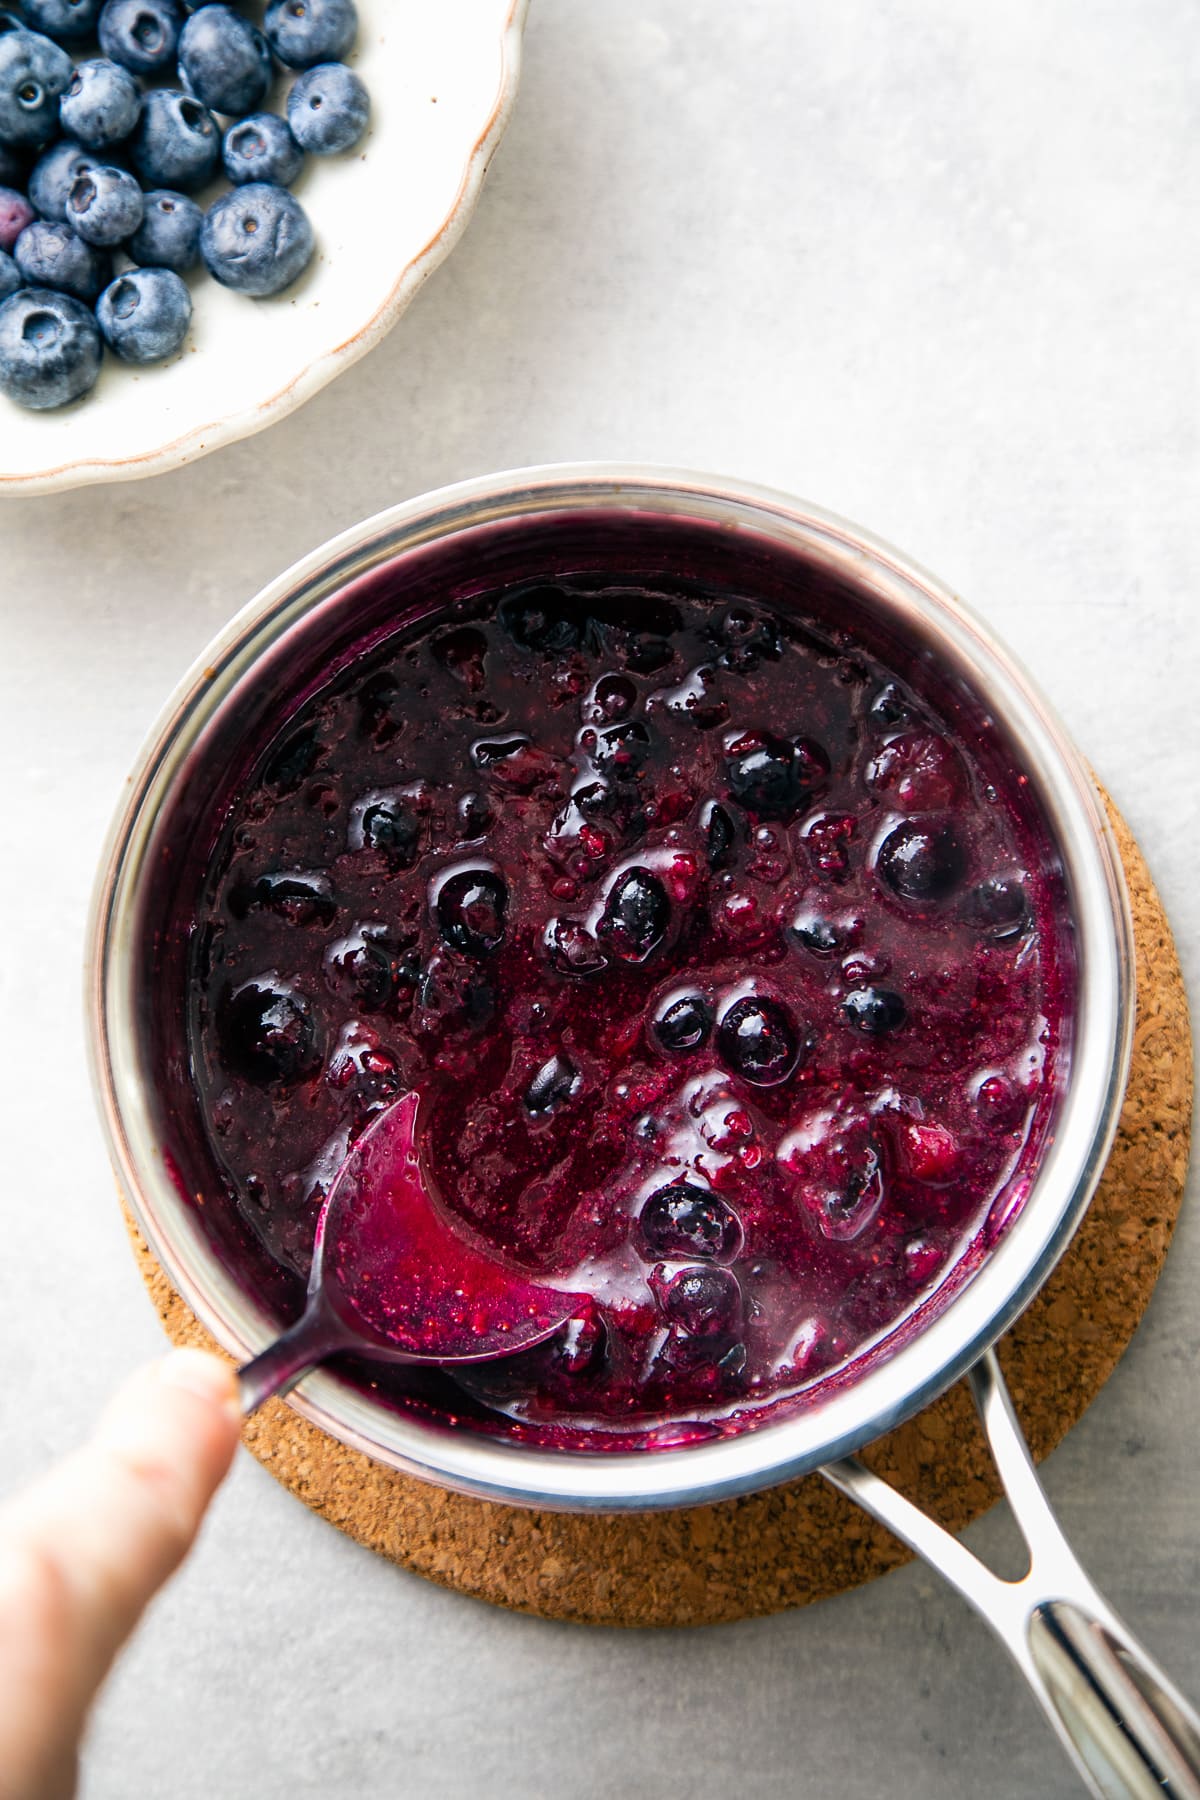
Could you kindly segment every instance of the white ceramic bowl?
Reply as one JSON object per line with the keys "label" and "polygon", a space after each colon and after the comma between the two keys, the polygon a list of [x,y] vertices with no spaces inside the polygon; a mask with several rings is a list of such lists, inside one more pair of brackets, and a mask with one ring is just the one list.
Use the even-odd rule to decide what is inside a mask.
{"label": "white ceramic bowl", "polygon": [[[361,30],[350,60],[371,90],[372,124],[360,147],[342,157],[310,158],[294,189],[315,224],[318,251],[310,268],[292,287],[273,299],[255,301],[223,289],[202,271],[192,277],[193,327],[180,355],[157,367],[134,369],[108,356],[93,394],[57,412],[31,413],[0,397],[0,494],[53,492],[88,483],[134,478],[167,471],[274,423],[304,402],[385,336],[425,278],[450,250],[467,222],[515,99],[526,0],[361,0]],[[267,104],[279,111],[294,75],[282,75]]]}

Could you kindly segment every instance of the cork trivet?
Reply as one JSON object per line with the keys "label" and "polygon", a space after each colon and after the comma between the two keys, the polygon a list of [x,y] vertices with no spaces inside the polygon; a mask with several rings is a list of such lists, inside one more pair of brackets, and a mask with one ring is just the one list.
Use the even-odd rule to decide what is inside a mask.
{"label": "cork trivet", "polygon": [[[245,1426],[245,1444],[269,1471],[303,1502],[365,1546],[440,1584],[521,1611],[574,1622],[638,1626],[713,1623],[769,1613],[824,1598],[877,1576],[909,1558],[897,1541],[816,1475],[735,1501],[663,1514],[605,1517],[537,1512],[462,1497],[395,1473],[333,1439],[274,1400]],[[1160,1272],[1182,1197],[1190,1140],[1192,1057],[1186,998],[1170,929],[1141,854],[1121,818],[1111,813],[1129,882],[1136,933],[1138,1006],[1131,1077],[1114,1150],[1090,1210],[1057,1270],[999,1348],[1015,1405],[1036,1458],[1044,1457],[1076,1422],[1108,1377],[1134,1332]],[[985,1510],[1000,1491],[961,1383],[867,1452],[869,1463],[956,1532]],[[170,1284],[129,1219],[141,1271],[168,1335],[177,1343],[215,1345]]]}

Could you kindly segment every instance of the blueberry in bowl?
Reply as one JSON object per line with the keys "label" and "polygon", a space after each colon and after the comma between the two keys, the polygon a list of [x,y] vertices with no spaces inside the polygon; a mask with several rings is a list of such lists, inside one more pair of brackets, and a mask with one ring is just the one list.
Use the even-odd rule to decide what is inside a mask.
{"label": "blueberry in bowl", "polygon": [[99,372],[102,349],[100,333],[91,309],[67,294],[31,286],[23,286],[0,305],[0,391],[33,410],[53,410],[81,397],[93,387]]}
{"label": "blueberry in bowl", "polygon": [[352,69],[341,63],[321,63],[305,71],[293,84],[287,103],[287,121],[294,137],[303,150],[319,155],[337,154],[352,148],[363,136],[369,120],[369,98],[365,85]]}
{"label": "blueberry in bowl", "polygon": [[211,275],[223,286],[257,297],[272,295],[291,285],[311,262],[315,246],[312,228],[304,208],[285,188],[257,180],[234,188],[211,205],[204,219],[200,239],[201,254]]}
{"label": "blueberry in bowl", "polygon": [[60,122],[66,135],[91,151],[100,152],[127,139],[135,129],[141,108],[141,92],[137,82],[129,70],[106,58],[93,58],[76,65],[69,84],[59,103]]}
{"label": "blueberry in bowl", "polygon": [[270,0],[265,14],[264,29],[270,46],[280,63],[299,70],[343,58],[354,43],[358,28],[358,17],[354,0]]}
{"label": "blueberry in bowl", "polygon": [[144,364],[162,361],[180,349],[186,337],[192,318],[191,294],[180,276],[168,268],[145,267],[131,269],[118,276],[100,295],[96,305],[96,318],[107,345],[125,362]]}
{"label": "blueberry in bowl", "polygon": [[180,76],[188,91],[214,112],[239,117],[259,108],[265,98],[271,79],[271,53],[265,38],[255,25],[229,5],[213,3],[200,6],[185,23],[179,38],[178,53]]}
{"label": "blueberry in bowl", "polygon": [[141,225],[144,212],[143,192],[135,178],[126,171],[111,166],[101,165],[76,177],[67,195],[66,222],[86,243],[111,249],[130,238]]}
{"label": "blueberry in bowl", "polygon": [[202,209],[188,196],[168,190],[153,190],[145,194],[142,221],[125,246],[133,262],[168,269],[183,275],[200,262],[200,239],[204,216]]}
{"label": "blueberry in bowl", "polygon": [[256,113],[240,120],[227,130],[222,141],[222,161],[226,175],[236,186],[251,182],[265,182],[288,188],[297,177],[303,165],[304,155],[286,122],[274,113]]}

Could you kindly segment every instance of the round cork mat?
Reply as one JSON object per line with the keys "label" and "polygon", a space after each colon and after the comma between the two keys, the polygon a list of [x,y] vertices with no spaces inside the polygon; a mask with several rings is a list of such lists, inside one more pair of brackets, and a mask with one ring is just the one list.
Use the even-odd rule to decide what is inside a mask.
{"label": "round cork mat", "polygon": [[[456,1495],[392,1471],[334,1440],[275,1399],[245,1425],[245,1444],[278,1481],[321,1516],[373,1551],[436,1582],[473,1596],[547,1618],[605,1625],[672,1626],[730,1621],[815,1601],[876,1577],[908,1559],[910,1552],[817,1475],[729,1502],[667,1513],[602,1517],[530,1511]],[[1190,1140],[1192,1057],[1186,998],[1171,932],[1141,854],[1122,820],[1110,809],[1128,878],[1136,933],[1138,1001],[1131,1077],[1115,1147],[1091,1207],[1059,1267],[999,1348],[1016,1408],[1036,1458],[1044,1458],[1082,1414],[1114,1368],[1144,1310],[1162,1266],[1183,1193]],[[991,1504],[1000,1491],[962,1383],[868,1450],[869,1463],[956,1533]],[[171,1340],[216,1348],[128,1220],[143,1278]]]}

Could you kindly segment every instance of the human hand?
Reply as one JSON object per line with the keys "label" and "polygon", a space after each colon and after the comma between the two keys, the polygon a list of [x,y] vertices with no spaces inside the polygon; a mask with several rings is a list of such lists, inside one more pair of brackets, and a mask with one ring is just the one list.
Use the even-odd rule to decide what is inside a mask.
{"label": "human hand", "polygon": [[0,1800],[68,1800],[75,1790],[80,1741],[95,1693],[151,1597],[185,1557],[213,1494],[230,1466],[241,1425],[234,1372],[216,1358],[198,1350],[177,1350],[127,1381],[104,1411],[89,1442],[0,1507]]}

